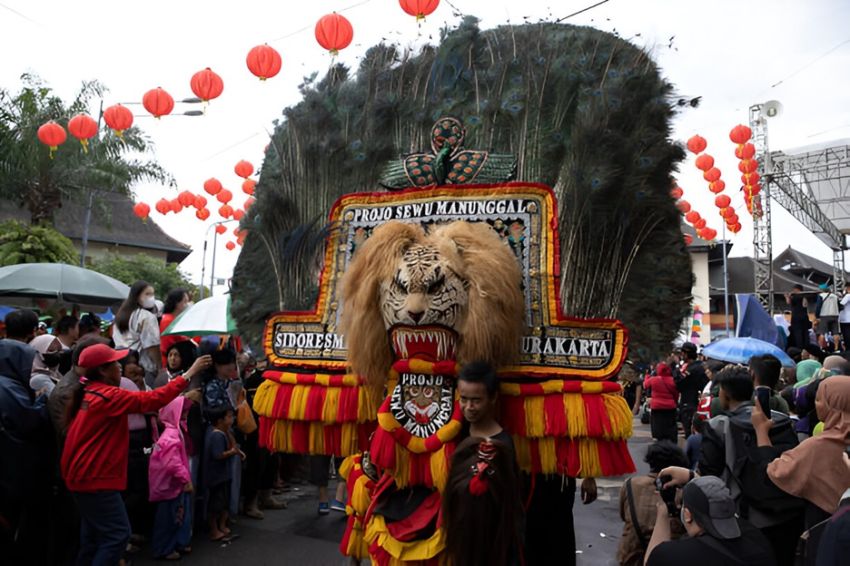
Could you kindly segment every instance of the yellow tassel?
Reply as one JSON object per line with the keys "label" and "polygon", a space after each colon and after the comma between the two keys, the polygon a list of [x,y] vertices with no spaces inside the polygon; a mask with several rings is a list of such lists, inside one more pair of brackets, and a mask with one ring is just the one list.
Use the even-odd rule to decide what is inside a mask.
{"label": "yellow tassel", "polygon": [[524,399],[524,405],[526,429],[526,435],[531,438],[539,438],[544,436],[545,428],[544,396],[529,396]]}
{"label": "yellow tassel", "polygon": [[587,427],[585,411],[585,406],[580,393],[566,393],[563,394],[567,425],[567,435],[571,438],[583,437],[587,435]]}
{"label": "yellow tassel", "polygon": [[352,454],[358,452],[357,437],[357,426],[353,423],[345,423],[342,425],[341,438],[341,449],[343,453]]}
{"label": "yellow tassel", "polygon": [[395,450],[395,468],[392,473],[398,487],[403,488],[407,487],[409,482],[410,464],[409,453],[406,448],[396,443],[394,448]]}
{"label": "yellow tassel", "polygon": [[324,441],[324,433],[323,435],[324,428],[322,424],[313,422],[314,423],[310,423],[309,430],[308,446],[311,454],[325,454]]}
{"label": "yellow tassel", "polygon": [[369,491],[366,485],[369,480],[365,475],[361,475],[355,482],[350,499],[349,504],[357,515],[361,516],[365,514],[371,502],[371,499]]}
{"label": "yellow tassel", "polygon": [[431,454],[430,459],[430,471],[433,483],[435,488],[442,493],[444,490],[446,485],[448,473],[448,464],[446,456],[445,445],[437,451]]}
{"label": "yellow tassel", "polygon": [[356,460],[356,455],[352,455],[345,458],[339,468],[339,474],[343,479],[347,480],[351,472],[354,468],[357,463]]}
{"label": "yellow tassel", "polygon": [[542,471],[545,473],[555,473],[557,468],[557,459],[555,445],[555,439],[551,437],[547,437],[538,439],[538,446]]}
{"label": "yellow tassel", "polygon": [[259,415],[268,417],[271,416],[274,403],[279,387],[279,385],[269,380],[263,380],[256,392],[253,403],[254,409]]}
{"label": "yellow tassel", "polygon": [[613,439],[617,440],[631,437],[633,430],[633,419],[632,412],[625,400],[620,394],[603,394],[603,400],[612,428],[612,433],[604,437],[609,440]]}
{"label": "yellow tassel", "polygon": [[602,475],[600,459],[596,441],[592,439],[584,438],[578,440],[581,465],[579,472],[580,477],[598,477]]}
{"label": "yellow tassel", "polygon": [[339,422],[338,416],[339,402],[341,391],[340,387],[330,387],[326,389],[325,399],[322,414],[322,421],[325,423],[334,423]]}
{"label": "yellow tassel", "polygon": [[306,399],[306,393],[310,387],[300,386],[294,386],[293,389],[290,401],[289,412],[288,416],[290,420],[303,420],[304,418]]}

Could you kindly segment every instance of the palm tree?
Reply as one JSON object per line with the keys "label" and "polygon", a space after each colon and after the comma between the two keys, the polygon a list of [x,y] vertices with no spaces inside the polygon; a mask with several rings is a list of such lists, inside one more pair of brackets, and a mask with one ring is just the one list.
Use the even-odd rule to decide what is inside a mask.
{"label": "palm tree", "polygon": [[103,97],[107,89],[96,81],[85,81],[73,101],[68,106],[36,76],[22,75],[23,87],[18,94],[14,95],[0,88],[0,197],[19,203],[29,210],[32,224],[53,224],[54,215],[64,199],[82,200],[92,192],[104,191],[130,194],[133,184],[140,181],[173,183],[171,176],[154,161],[144,159],[144,154],[152,149],[151,141],[137,128],[133,127],[125,131],[122,139],[108,132],[106,127],[91,143],[87,154],[71,135],[51,159],[48,149],[37,138],[37,129],[47,121],[54,120],[66,127],[68,119],[80,112],[87,112],[92,102]]}

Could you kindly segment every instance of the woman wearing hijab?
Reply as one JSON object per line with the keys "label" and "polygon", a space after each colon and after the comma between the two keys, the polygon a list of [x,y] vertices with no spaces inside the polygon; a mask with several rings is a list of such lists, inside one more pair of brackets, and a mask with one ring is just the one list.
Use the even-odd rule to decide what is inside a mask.
{"label": "woman wearing hijab", "polygon": [[29,382],[31,389],[35,392],[42,392],[49,396],[61,377],[57,369],[61,360],[62,343],[55,335],[46,334],[33,339],[30,344],[37,352],[33,360],[31,376]]}
{"label": "woman wearing hijab", "polygon": [[679,394],[674,381],[670,367],[667,363],[658,363],[655,375],[647,377],[644,382],[644,389],[651,391],[650,404],[650,420],[652,437],[657,440],[667,439],[675,443],[678,437],[677,423],[676,419]]}
{"label": "woman wearing hijab", "polygon": [[[188,340],[183,340],[172,344],[167,348],[165,359],[165,365],[159,373],[153,385],[154,389],[163,386],[189,369],[194,362],[197,356],[197,346],[192,342]],[[200,387],[200,381],[193,386]]]}
{"label": "woman wearing hijab", "polygon": [[794,404],[798,419],[795,425],[795,429],[801,441],[811,436],[812,431],[818,420],[815,412],[814,401],[819,378],[824,378],[831,375],[831,371],[826,370],[820,363],[810,359],[802,361],[797,365],[797,380],[794,386]]}
{"label": "woman wearing hijab", "polygon": [[[844,454],[850,442],[850,376],[831,376],[820,383],[815,402],[818,418],[824,422],[824,431],[816,437],[808,438],[796,447],[785,452],[767,466],[768,475],[775,485],[787,493],[805,499],[808,503],[806,511],[806,529],[827,518],[836,511],[842,495],[850,486],[850,459]],[[752,414],[752,422],[756,432],[759,448],[772,446],[768,433],[772,424],[756,404]]]}

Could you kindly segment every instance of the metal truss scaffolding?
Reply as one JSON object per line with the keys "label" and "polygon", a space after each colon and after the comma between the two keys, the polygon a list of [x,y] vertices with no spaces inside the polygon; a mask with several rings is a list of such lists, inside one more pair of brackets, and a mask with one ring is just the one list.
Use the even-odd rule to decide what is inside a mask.
{"label": "metal truss scaffolding", "polygon": [[754,211],[761,205],[762,215],[754,217],[755,292],[768,312],[773,312],[772,254],[770,203],[772,198],[805,227],[833,250],[833,283],[836,290],[843,290],[845,282],[844,253],[847,248],[845,233],[850,232],[850,145],[840,145],[788,156],[782,152],[769,152],[767,145],[767,124],[760,111],[761,105],[750,107],[750,123],[759,160],[762,179],[762,191],[754,200]]}

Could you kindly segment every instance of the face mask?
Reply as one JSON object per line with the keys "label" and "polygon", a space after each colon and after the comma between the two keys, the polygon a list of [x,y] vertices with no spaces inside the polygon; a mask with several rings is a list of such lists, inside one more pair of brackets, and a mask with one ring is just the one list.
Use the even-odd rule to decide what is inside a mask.
{"label": "face mask", "polygon": [[151,296],[150,297],[146,297],[142,299],[141,304],[142,307],[146,309],[151,309],[155,307],[155,298]]}
{"label": "face mask", "polygon": [[49,352],[47,353],[41,354],[42,359],[45,365],[50,368],[58,367],[61,359],[61,352]]}

